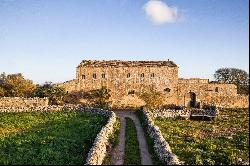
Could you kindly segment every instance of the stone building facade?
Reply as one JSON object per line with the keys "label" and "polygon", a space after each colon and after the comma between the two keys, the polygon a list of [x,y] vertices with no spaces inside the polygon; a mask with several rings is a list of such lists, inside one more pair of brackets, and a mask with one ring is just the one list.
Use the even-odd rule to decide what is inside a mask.
{"label": "stone building facade", "polygon": [[[243,103],[239,103],[232,107],[248,107],[248,100],[245,100],[248,96],[241,96],[237,94],[237,87],[232,84],[212,83],[207,79],[192,78],[190,79],[183,79],[178,77],[178,66],[173,62],[168,60],[166,61],[121,61],[117,60],[105,61],[98,61],[84,60],[76,67],[76,79],[59,84],[59,86],[64,87],[68,92],[79,91],[81,90],[86,91],[94,90],[105,86],[106,88],[111,90],[111,98],[114,105],[125,106],[139,106],[144,104],[143,100],[139,98],[136,94],[146,91],[150,91],[155,90],[162,93],[164,96],[164,104],[172,104],[190,106],[194,106],[206,104],[211,104],[220,106],[222,102],[222,105],[227,105],[224,103],[232,103],[239,98],[244,98]],[[233,104],[229,104],[228,108]],[[222,101],[218,99],[223,98]]]}

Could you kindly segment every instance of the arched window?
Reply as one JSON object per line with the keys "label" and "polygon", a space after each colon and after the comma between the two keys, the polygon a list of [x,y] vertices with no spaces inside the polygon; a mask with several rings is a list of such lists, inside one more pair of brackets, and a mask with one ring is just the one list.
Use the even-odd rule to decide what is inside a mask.
{"label": "arched window", "polygon": [[215,89],[215,92],[219,92],[219,88],[217,86]]}
{"label": "arched window", "polygon": [[155,77],[155,74],[153,73],[151,73],[151,77]]}
{"label": "arched window", "polygon": [[104,80],[106,77],[106,75],[104,73],[101,75]]}
{"label": "arched window", "polygon": [[127,75],[127,78],[130,78],[131,76],[131,74],[129,72]]}
{"label": "arched window", "polygon": [[141,77],[144,77],[144,73],[143,74],[142,72]]}
{"label": "arched window", "polygon": [[87,77],[84,75],[82,75],[82,79],[85,79]]}

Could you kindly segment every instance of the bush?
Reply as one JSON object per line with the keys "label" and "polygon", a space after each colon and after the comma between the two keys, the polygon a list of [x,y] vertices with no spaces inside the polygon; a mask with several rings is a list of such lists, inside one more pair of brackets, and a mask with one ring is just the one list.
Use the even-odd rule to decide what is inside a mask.
{"label": "bush", "polygon": [[64,89],[59,87],[53,86],[51,82],[44,82],[46,83],[41,86],[37,86],[37,87],[34,91],[34,92],[33,96],[35,97],[39,97],[43,98],[44,97],[48,97],[49,99],[49,104],[52,105],[62,105],[63,103],[63,98],[66,93]]}
{"label": "bush", "polygon": [[164,98],[161,92],[153,91],[149,92],[144,92],[141,94],[138,95],[144,100],[146,104],[145,107],[148,108],[152,109],[154,108],[158,108],[163,105],[163,100]]}

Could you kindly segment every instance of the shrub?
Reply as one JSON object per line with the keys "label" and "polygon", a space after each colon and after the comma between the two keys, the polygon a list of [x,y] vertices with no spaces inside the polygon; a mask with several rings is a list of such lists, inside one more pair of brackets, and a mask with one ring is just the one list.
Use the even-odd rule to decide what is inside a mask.
{"label": "shrub", "polygon": [[149,92],[143,92],[143,93],[139,95],[145,102],[146,103],[145,107],[152,109],[153,108],[158,108],[163,105],[163,100],[164,100],[163,96],[161,92],[153,91]]}

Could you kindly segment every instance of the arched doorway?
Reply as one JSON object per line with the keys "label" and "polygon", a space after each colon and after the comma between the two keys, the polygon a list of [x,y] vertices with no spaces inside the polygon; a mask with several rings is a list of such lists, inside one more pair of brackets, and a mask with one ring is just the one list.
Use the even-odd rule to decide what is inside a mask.
{"label": "arched doorway", "polygon": [[195,107],[196,105],[196,94],[193,92],[189,92],[190,98],[189,106],[191,107]]}

